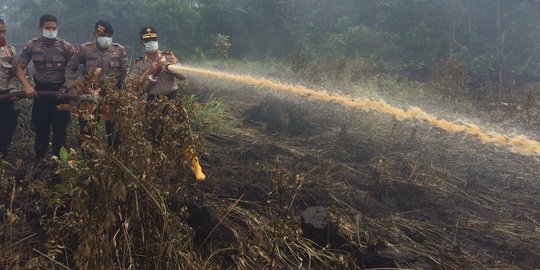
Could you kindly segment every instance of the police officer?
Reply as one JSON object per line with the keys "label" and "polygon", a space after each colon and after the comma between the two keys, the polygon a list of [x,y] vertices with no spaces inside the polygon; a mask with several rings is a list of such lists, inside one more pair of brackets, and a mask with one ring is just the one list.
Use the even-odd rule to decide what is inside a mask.
{"label": "police officer", "polygon": [[[52,153],[58,156],[60,150],[66,143],[66,132],[67,126],[70,120],[70,112],[58,110],[56,106],[67,101],[53,97],[39,97],[39,91],[54,91],[65,92],[65,72],[66,64],[74,53],[74,49],[72,45],[63,39],[57,38],[58,28],[58,19],[53,15],[42,15],[39,21],[39,26],[42,36],[33,39],[27,42],[20,55],[16,68],[16,74],[17,78],[21,83],[28,98],[34,98],[32,112],[32,122],[35,127],[36,137],[34,146],[36,158],[36,165],[33,169],[43,169],[46,164],[45,155],[48,149],[50,133],[52,127]],[[26,77],[24,70],[31,60],[35,69],[34,82],[35,86],[32,86]]]}
{"label": "police officer", "polygon": [[136,59],[132,65],[130,72],[136,79],[137,84],[145,90],[148,94],[148,100],[150,101],[161,95],[170,99],[176,97],[178,86],[178,81],[187,79],[184,75],[167,71],[165,68],[167,64],[177,64],[178,60],[172,52],[159,50],[158,35],[154,28],[150,26],[148,26],[141,29],[140,34],[140,40],[141,44],[144,48],[145,53]]}
{"label": "police officer", "polygon": [[[159,97],[164,97],[171,100],[177,96],[178,84],[178,80],[186,80],[185,76],[181,74],[177,74],[167,71],[165,67],[169,64],[176,64],[179,62],[172,52],[159,50],[158,35],[153,27],[148,26],[141,29],[140,34],[140,42],[145,51],[143,55],[134,60],[129,74],[133,76],[138,87],[148,94],[146,99],[150,102]],[[159,143],[163,128],[163,123],[158,123],[154,122],[150,129],[150,140],[155,144]]]}
{"label": "police officer", "polygon": [[[96,71],[99,70],[98,79],[101,86],[111,85],[121,89],[124,85],[129,68],[128,60],[125,48],[121,45],[117,43],[113,43],[112,39],[114,32],[113,26],[107,21],[100,20],[95,23],[94,42],[83,43],[67,64],[66,75],[66,85],[68,89],[75,87],[75,82],[77,78],[77,72],[80,64],[82,64],[86,74],[96,74]],[[113,146],[113,125],[111,121],[106,121],[107,142],[109,146]],[[86,121],[79,120],[81,134],[89,134],[85,129]],[[114,146],[118,143],[115,137]]]}
{"label": "police officer", "polygon": [[[0,94],[6,94],[16,89],[17,85],[14,68],[16,64],[16,51],[14,47],[6,43],[6,25],[4,20],[0,19]],[[16,128],[19,111],[14,107],[16,106],[15,101],[11,100],[0,103],[0,158],[6,156],[12,140],[13,134]]]}
{"label": "police officer", "polygon": [[[171,64],[178,64],[179,62],[172,52],[159,50],[158,35],[155,29],[150,26],[141,28],[140,34],[140,41],[142,46],[144,46],[144,54],[136,59],[132,65],[130,75],[135,79],[135,83],[148,94],[147,99],[150,102],[160,97],[171,99],[175,98],[178,93],[178,81],[186,79],[185,75],[168,71],[167,66]],[[198,181],[203,181],[206,177],[203,172],[193,146],[190,146],[185,153],[193,173]],[[161,134],[164,128],[164,123],[158,120],[152,124],[150,131],[150,140],[156,145],[160,143],[161,138]],[[166,110],[162,113],[167,113]]]}

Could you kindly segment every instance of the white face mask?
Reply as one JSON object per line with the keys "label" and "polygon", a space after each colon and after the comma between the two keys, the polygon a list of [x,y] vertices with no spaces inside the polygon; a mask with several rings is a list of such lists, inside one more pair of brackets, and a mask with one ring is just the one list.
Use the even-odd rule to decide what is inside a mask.
{"label": "white face mask", "polygon": [[112,37],[98,37],[97,40],[98,45],[103,48],[108,48],[112,43]]}
{"label": "white face mask", "polygon": [[58,31],[56,30],[57,31],[46,30],[42,30],[42,33],[43,37],[47,38],[48,39],[55,39],[57,36]]}
{"label": "white face mask", "polygon": [[144,43],[145,48],[145,52],[149,53],[153,53],[157,51],[159,47],[158,41],[149,41]]}

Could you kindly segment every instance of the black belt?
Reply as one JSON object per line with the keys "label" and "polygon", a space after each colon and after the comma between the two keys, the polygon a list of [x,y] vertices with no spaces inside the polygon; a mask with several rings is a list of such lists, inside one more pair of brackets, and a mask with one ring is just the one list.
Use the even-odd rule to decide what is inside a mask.
{"label": "black belt", "polygon": [[159,97],[163,97],[163,96],[167,98],[168,99],[174,99],[178,94],[177,90],[174,91],[164,95],[159,95],[149,94],[147,98],[148,101],[151,101]]}
{"label": "black belt", "polygon": [[[2,95],[9,94],[9,90],[6,90],[0,89],[0,95]],[[13,100],[8,99],[2,102],[0,102],[1,103],[13,102],[11,101]],[[1,105],[4,106],[6,105]]]}
{"label": "black belt", "polygon": [[63,86],[64,82],[64,81],[57,83],[46,83],[40,82],[34,78],[36,92],[37,91],[43,90],[48,91],[53,91],[58,90]]}

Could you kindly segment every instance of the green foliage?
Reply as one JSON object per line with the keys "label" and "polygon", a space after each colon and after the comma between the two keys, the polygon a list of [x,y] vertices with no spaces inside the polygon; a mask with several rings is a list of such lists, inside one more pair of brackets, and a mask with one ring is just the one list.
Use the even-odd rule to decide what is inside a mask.
{"label": "green foliage", "polygon": [[441,61],[438,65],[434,67],[432,71],[430,84],[437,93],[442,96],[443,100],[454,103],[459,100],[463,100],[468,93],[468,86],[470,79],[469,75],[465,71],[462,63],[458,62],[452,58],[448,58]]}
{"label": "green foliage", "polygon": [[194,61],[199,62],[206,61],[207,58],[203,48],[201,47],[195,47],[193,55],[191,55],[191,59]]}
{"label": "green foliage", "polygon": [[402,34],[400,36],[398,43],[400,48],[399,52],[400,56],[396,55],[394,59],[399,59],[398,61],[408,66],[427,67],[431,66],[441,57],[443,48],[440,40],[435,38],[430,27],[423,23],[420,23],[419,25],[412,27]]}
{"label": "green foliage", "polygon": [[374,30],[364,25],[350,26],[340,33],[329,33],[324,37],[324,41],[321,46],[321,52],[327,52],[326,56],[330,58],[341,57],[356,57],[360,56],[372,58],[383,59],[388,58],[388,56],[395,55],[397,49],[395,46],[397,36],[393,34]]}
{"label": "green foliage", "polygon": [[66,147],[62,147],[60,150],[59,157],[62,162],[67,163],[68,159],[68,153],[66,149],[64,148]]}
{"label": "green foliage", "polygon": [[197,132],[211,132],[222,133],[231,129],[231,123],[227,118],[224,104],[218,99],[212,96],[211,96],[202,103],[198,101],[198,95],[192,94],[185,98],[184,103],[184,107],[189,114],[193,130]]}
{"label": "green foliage", "polygon": [[399,78],[398,76],[381,76],[376,78],[373,82],[376,87],[376,90],[379,95],[383,96],[385,100],[391,100],[397,103],[402,102],[406,104],[425,98],[427,90],[424,84],[417,82],[404,80]]}
{"label": "green foliage", "polygon": [[22,43],[36,35],[37,18],[44,13],[52,13],[60,16],[60,35],[73,43],[87,42],[93,29],[93,23],[99,18],[109,19],[116,28],[115,41],[139,48],[138,30],[149,23],[158,29],[162,46],[183,56],[198,60],[205,60],[205,52],[213,51],[218,59],[224,59],[229,56],[238,58],[265,59],[270,57],[288,61],[296,51],[303,51],[316,58],[351,58],[360,57],[386,62],[396,68],[405,66],[432,67],[442,59],[451,55],[463,63],[466,70],[484,74],[494,72],[500,62],[505,71],[521,74],[540,74],[540,49],[537,43],[540,37],[540,22],[537,18],[538,3],[534,1],[521,1],[517,2],[482,0],[433,1],[357,0],[303,0],[299,1],[283,0],[270,1],[260,0],[176,0],[94,1],[23,0],[10,1],[6,16],[17,35],[11,36],[15,42]]}
{"label": "green foliage", "polygon": [[213,51],[216,58],[220,60],[224,60],[228,58],[229,52],[231,45],[230,41],[229,40],[229,36],[227,36],[222,34],[218,34],[213,36]]}

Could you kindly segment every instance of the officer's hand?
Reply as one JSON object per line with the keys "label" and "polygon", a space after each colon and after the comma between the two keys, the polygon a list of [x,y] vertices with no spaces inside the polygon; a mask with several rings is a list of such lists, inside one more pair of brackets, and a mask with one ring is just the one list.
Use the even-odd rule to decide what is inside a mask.
{"label": "officer's hand", "polygon": [[156,76],[160,73],[163,68],[163,65],[162,64],[158,62],[154,62],[153,64],[152,62],[151,70],[151,74],[155,76]]}
{"label": "officer's hand", "polygon": [[61,100],[65,98],[67,93],[67,88],[64,86],[62,86],[58,91],[57,99]]}
{"label": "officer's hand", "polygon": [[79,100],[80,94],[78,89],[75,85],[67,90],[67,94],[66,94],[69,99],[68,102],[71,105],[76,107],[79,102]]}
{"label": "officer's hand", "polygon": [[[19,99],[15,96],[14,96],[10,98],[10,101],[14,102],[15,101]],[[10,93],[17,91],[16,89],[12,89],[7,92]]]}
{"label": "officer's hand", "polygon": [[79,96],[80,92],[76,86],[74,86],[70,88],[67,91],[67,96],[73,99],[74,98],[80,97]]}
{"label": "officer's hand", "polygon": [[37,94],[33,86],[27,86],[29,87],[25,87],[24,90],[27,97],[28,98],[33,99],[31,98],[37,97]]}

